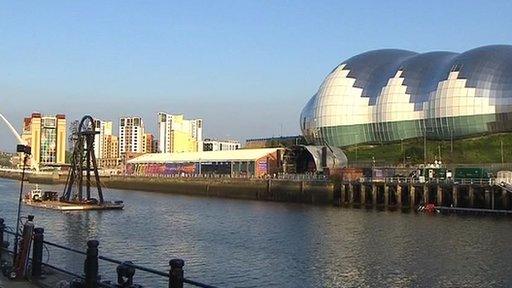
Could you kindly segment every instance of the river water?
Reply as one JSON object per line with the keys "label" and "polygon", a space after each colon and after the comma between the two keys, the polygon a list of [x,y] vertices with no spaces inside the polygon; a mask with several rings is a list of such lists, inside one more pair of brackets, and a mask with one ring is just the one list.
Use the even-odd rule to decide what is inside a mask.
{"label": "river water", "polygon": [[[125,200],[125,211],[81,212],[65,213],[28,207],[22,207],[22,215],[34,214],[36,226],[45,227],[45,240],[84,251],[87,239],[99,239],[101,255],[165,271],[170,258],[181,258],[185,260],[185,277],[221,287],[512,287],[512,219],[508,218],[448,216],[393,212],[384,212],[293,204],[194,197],[169,194],[108,189],[105,198]],[[15,223],[19,182],[0,179],[0,215],[12,227]],[[57,250],[50,247],[43,255],[49,263],[81,273],[83,257]],[[134,282],[144,284],[148,287],[165,287],[165,279],[138,271]],[[100,272],[105,280],[114,280],[113,265],[102,264]],[[42,186],[43,189],[62,190],[62,186]]]}

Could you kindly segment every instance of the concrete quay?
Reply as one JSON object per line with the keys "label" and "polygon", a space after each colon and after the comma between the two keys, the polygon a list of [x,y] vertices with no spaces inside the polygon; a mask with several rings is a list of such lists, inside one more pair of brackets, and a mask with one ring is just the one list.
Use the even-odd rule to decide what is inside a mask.
{"label": "concrete quay", "polygon": [[[210,197],[311,204],[318,205],[333,205],[343,207],[410,210],[422,205],[431,204],[437,206],[446,207],[497,210],[512,210],[512,194],[501,187],[489,181],[444,181],[440,182],[432,181],[422,183],[392,179],[385,181],[352,182],[320,180],[297,180],[219,177],[154,177],[110,175],[101,178],[102,184],[108,188]],[[43,184],[64,184],[66,179],[65,175],[51,174],[32,174],[28,176],[29,182]],[[0,171],[0,178],[19,179],[19,173]]]}
{"label": "concrete quay", "polygon": [[[299,203],[321,205],[330,205],[334,204],[333,190],[334,185],[327,180],[293,180],[248,178],[236,178],[224,177],[220,178],[210,177],[158,177],[124,176],[113,175],[101,177],[102,185],[108,188],[143,191],[199,196],[267,201]],[[30,174],[27,178],[30,183],[47,184],[64,184],[66,180],[66,175],[50,174]],[[20,179],[19,173],[0,171],[0,178]]]}

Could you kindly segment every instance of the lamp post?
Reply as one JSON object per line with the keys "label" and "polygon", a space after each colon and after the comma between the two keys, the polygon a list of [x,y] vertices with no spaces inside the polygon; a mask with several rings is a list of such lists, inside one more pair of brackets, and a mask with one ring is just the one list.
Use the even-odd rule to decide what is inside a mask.
{"label": "lamp post", "polygon": [[428,163],[427,162],[427,140],[426,127],[425,125],[424,138],[424,164]]}
{"label": "lamp post", "polygon": [[20,228],[20,221],[21,207],[23,191],[25,177],[25,173],[27,161],[31,154],[31,147],[26,145],[20,144],[18,145],[17,146],[17,152],[23,154],[23,158],[22,175],[21,179],[19,196],[18,203],[17,219],[16,224],[14,249],[13,258],[13,263],[16,261],[18,250],[19,234],[21,234],[19,230]]}
{"label": "lamp post", "polygon": [[453,132],[450,128],[450,137],[451,135],[450,140],[450,153],[453,154]]}
{"label": "lamp post", "polygon": [[504,140],[500,139],[500,143],[501,157],[501,162],[503,165],[504,161],[504,156],[503,145],[503,141]]}
{"label": "lamp post", "polygon": [[403,140],[402,138],[400,139],[401,143],[401,152],[403,156],[403,164],[405,167],[406,161],[405,157],[406,159],[405,152],[403,146]]}
{"label": "lamp post", "polygon": [[354,144],[356,145],[355,148],[355,159],[357,164],[358,160],[358,134],[355,134],[356,143]]}

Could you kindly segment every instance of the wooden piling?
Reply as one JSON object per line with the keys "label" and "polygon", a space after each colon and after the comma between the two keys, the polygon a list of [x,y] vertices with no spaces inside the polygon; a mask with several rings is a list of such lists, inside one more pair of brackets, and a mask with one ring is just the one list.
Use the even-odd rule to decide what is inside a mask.
{"label": "wooden piling", "polygon": [[495,194],[496,192],[493,188],[491,191],[491,209],[494,210],[495,208]]}
{"label": "wooden piling", "polygon": [[485,208],[487,209],[491,209],[492,205],[491,207],[491,199],[490,190],[489,188],[485,188],[484,194],[485,204]]}
{"label": "wooden piling", "polygon": [[341,188],[340,203],[341,206],[345,204],[345,198],[346,198],[345,196],[346,188],[345,184],[342,183],[341,187],[339,188]]}
{"label": "wooden piling", "polygon": [[508,202],[507,191],[504,189],[502,189],[502,210],[507,210],[508,208]]}
{"label": "wooden piling", "polygon": [[374,208],[377,207],[377,200],[378,188],[374,183],[372,186],[372,205]]}
{"label": "wooden piling", "polygon": [[402,208],[402,190],[402,186],[398,184],[397,183],[396,190],[396,205],[398,209]]}
{"label": "wooden piling", "polygon": [[459,188],[458,185],[453,185],[452,188],[452,194],[453,200],[452,202],[454,207],[459,207],[458,200],[459,196],[458,198],[459,190],[458,192]]}
{"label": "wooden piling", "polygon": [[346,194],[345,197],[345,203],[346,203],[350,205],[350,193],[353,193],[349,191],[354,191],[354,185],[352,183],[348,183],[348,191],[344,194]]}
{"label": "wooden piling", "polygon": [[349,205],[353,205],[354,195],[354,186],[353,184],[349,184],[349,188],[348,203]]}
{"label": "wooden piling", "polygon": [[474,204],[475,204],[474,200],[475,196],[475,190],[473,186],[471,185],[470,185],[468,190],[469,198],[469,206],[470,208],[474,208]]}
{"label": "wooden piling", "polygon": [[409,200],[411,209],[413,209],[415,208],[416,198],[415,186],[411,184],[410,183],[409,190],[410,195]]}
{"label": "wooden piling", "polygon": [[440,206],[444,206],[443,188],[441,185],[440,185],[438,185],[437,188],[437,205]]}
{"label": "wooden piling", "polygon": [[387,209],[389,206],[389,186],[385,184],[384,185],[384,207]]}
{"label": "wooden piling", "polygon": [[366,204],[366,185],[361,184],[360,195],[360,204],[361,206],[365,206]]}

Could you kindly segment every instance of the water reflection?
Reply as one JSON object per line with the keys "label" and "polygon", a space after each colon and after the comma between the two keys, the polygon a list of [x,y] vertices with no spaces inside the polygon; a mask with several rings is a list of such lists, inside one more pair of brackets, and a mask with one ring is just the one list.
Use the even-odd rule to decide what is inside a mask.
{"label": "water reflection", "polygon": [[[100,254],[122,260],[129,260],[165,271],[170,258],[179,257],[186,260],[186,277],[224,287],[486,287],[512,286],[512,252],[509,244],[512,234],[510,219],[422,215],[310,206],[304,205],[191,197],[158,193],[112,190],[107,192],[107,198],[123,199],[127,207],[124,211],[65,213],[24,207],[24,213],[35,214],[37,225],[47,228],[46,239],[84,251],[86,241],[94,238],[100,240]],[[17,182],[0,179],[0,212],[11,224],[15,215],[16,192]],[[52,249],[49,261],[81,273],[82,258]],[[163,279],[137,272],[136,277],[138,283],[144,283],[149,287],[165,286]],[[102,264],[103,276],[113,275],[114,266]]]}

